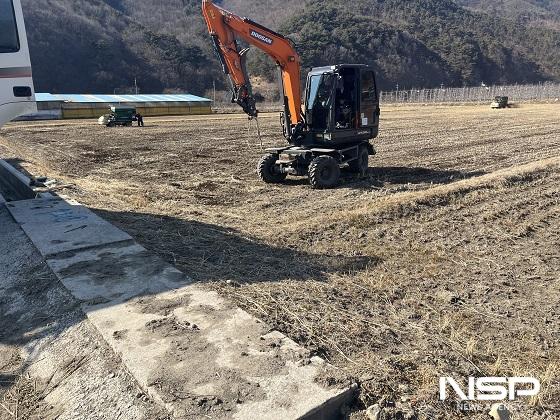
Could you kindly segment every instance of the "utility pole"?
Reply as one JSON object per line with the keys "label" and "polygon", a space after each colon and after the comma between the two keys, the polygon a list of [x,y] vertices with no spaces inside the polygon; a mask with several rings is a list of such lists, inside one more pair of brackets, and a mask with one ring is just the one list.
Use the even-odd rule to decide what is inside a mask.
{"label": "utility pole", "polygon": [[215,106],[216,100],[216,84],[214,79],[213,82],[213,102]]}
{"label": "utility pole", "polygon": [[135,76],[134,80],[135,90],[135,94],[138,95],[138,90],[137,79]]}

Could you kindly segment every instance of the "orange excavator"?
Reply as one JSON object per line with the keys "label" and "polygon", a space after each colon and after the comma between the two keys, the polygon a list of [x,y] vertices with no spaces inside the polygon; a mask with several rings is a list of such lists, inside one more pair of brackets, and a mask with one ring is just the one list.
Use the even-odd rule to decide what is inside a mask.
{"label": "orange excavator", "polygon": [[239,40],[260,49],[270,56],[280,68],[284,102],[284,110],[281,114],[283,132],[289,146],[267,149],[267,154],[260,161],[257,168],[260,178],[267,183],[281,183],[289,176],[308,176],[312,188],[331,188],[338,185],[342,169],[364,174],[368,170],[369,156],[376,154],[371,141],[378,136],[380,109],[375,74],[370,66],[358,64],[342,64],[313,68],[308,74],[306,88],[302,95],[301,62],[292,42],[287,38],[249,19],[238,16],[216,5],[210,0],[202,0],[203,14],[217,54],[224,72],[229,78],[232,90],[232,102],[237,103],[250,118],[258,118],[258,112],[246,66],[246,59],[249,48],[241,48]]}

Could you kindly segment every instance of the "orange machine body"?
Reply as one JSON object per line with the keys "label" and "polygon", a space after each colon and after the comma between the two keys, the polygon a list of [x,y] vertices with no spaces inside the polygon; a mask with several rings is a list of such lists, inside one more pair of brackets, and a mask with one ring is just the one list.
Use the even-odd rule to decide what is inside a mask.
{"label": "orange machine body", "polygon": [[244,57],[246,50],[241,50],[236,42],[238,38],[260,49],[270,56],[277,64],[281,70],[286,108],[289,113],[288,117],[291,125],[303,123],[304,119],[302,113],[302,97],[300,75],[300,58],[289,40],[281,35],[246,18],[240,17],[216,5],[210,0],[203,0],[202,4],[203,14],[224,68],[224,72],[229,75],[235,91],[238,95],[238,101],[249,115],[256,117],[256,110],[254,110],[255,115],[251,115],[241,102],[246,101],[253,101],[250,82],[245,68]]}

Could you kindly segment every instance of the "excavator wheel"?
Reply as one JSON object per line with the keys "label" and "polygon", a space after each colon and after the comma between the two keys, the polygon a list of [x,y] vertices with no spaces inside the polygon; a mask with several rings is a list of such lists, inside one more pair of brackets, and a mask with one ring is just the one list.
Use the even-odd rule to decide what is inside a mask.
{"label": "excavator wheel", "polygon": [[362,174],[360,175],[366,174],[369,166],[369,152],[366,145],[360,145],[358,151],[358,156],[357,160],[351,161],[349,164],[349,171],[353,173]]}
{"label": "excavator wheel", "polygon": [[278,167],[276,163],[278,159],[278,154],[269,154],[262,157],[258,165],[257,170],[260,178],[266,183],[272,184],[277,183],[283,182],[286,178],[288,174],[280,172]]}
{"label": "excavator wheel", "polygon": [[336,159],[330,156],[323,155],[316,158],[311,161],[308,171],[310,184],[315,189],[326,189],[335,187],[338,183],[340,178],[340,168]]}

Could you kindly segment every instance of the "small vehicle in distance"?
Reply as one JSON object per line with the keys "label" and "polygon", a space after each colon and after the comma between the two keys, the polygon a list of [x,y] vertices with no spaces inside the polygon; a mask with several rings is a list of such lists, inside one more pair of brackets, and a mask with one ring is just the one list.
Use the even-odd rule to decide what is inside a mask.
{"label": "small vehicle in distance", "polygon": [[135,118],[136,113],[136,108],[128,106],[111,106],[111,112],[102,116],[98,119],[98,123],[107,127],[122,126],[131,127]]}
{"label": "small vehicle in distance", "polygon": [[509,97],[505,96],[496,96],[494,100],[491,105],[492,110],[493,109],[503,109],[510,108],[509,99]]}

